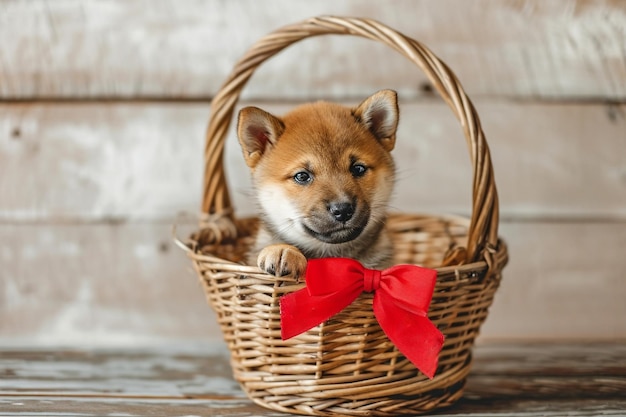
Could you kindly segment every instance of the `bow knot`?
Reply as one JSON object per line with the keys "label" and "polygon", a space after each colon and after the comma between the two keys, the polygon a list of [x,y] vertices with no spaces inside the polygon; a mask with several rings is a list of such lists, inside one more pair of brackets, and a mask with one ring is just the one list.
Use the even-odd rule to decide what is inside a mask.
{"label": "bow knot", "polygon": [[363,275],[364,292],[374,292],[379,288],[380,284],[381,275],[382,275],[381,271],[373,269],[364,268]]}
{"label": "bow knot", "polygon": [[443,347],[444,336],[428,318],[427,314],[436,283],[437,271],[412,265],[398,265],[382,271],[365,268],[355,260],[343,258],[309,259],[305,278],[307,287],[284,296],[280,299],[281,319],[281,333],[283,340],[296,336],[324,322],[348,306],[363,292],[374,292],[373,310],[381,328],[390,340],[417,368],[430,378],[434,376],[437,366],[439,353]]}

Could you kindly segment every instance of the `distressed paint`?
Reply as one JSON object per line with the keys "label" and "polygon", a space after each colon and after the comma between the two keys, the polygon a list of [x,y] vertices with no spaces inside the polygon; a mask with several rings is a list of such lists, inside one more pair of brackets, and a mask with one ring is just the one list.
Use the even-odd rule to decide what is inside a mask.
{"label": "distressed paint", "polygon": [[[620,0],[584,0],[549,3],[541,0],[473,1],[456,0],[432,1],[395,0],[391,3],[374,3],[362,0],[338,1],[331,0],[297,3],[286,0],[263,2],[244,0],[235,2],[186,0],[150,1],[38,1],[4,1],[0,18],[0,97],[7,99],[60,98],[178,98],[205,99],[214,95],[236,61],[258,38],[279,27],[318,15],[332,14],[375,18],[426,44],[453,68],[471,95],[560,98],[605,98],[622,101],[626,96],[626,5]],[[419,71],[390,49],[361,39],[325,37],[301,44],[264,65],[245,94],[257,98],[362,97],[382,85],[395,88],[407,96],[420,96],[424,78]]]}
{"label": "distressed paint", "polygon": [[504,278],[481,334],[507,338],[521,336],[531,338],[552,338],[575,339],[579,337],[610,339],[626,338],[626,306],[623,302],[626,290],[621,272],[626,244],[626,222],[607,223],[585,222],[570,224],[566,222],[521,222],[503,225],[502,232],[509,246],[510,262],[503,273]]}
{"label": "distressed paint", "polygon": [[[180,211],[197,212],[200,204],[204,131],[208,116],[208,106],[200,104],[149,103],[141,104],[100,103],[86,104],[50,104],[0,104],[0,220],[5,222],[134,220],[169,221]],[[492,151],[503,216],[510,218],[626,218],[626,140],[626,105],[556,104],[526,104],[478,99],[476,104]],[[392,208],[403,211],[468,213],[470,208],[471,170],[466,146],[458,122],[440,100],[402,101],[397,147],[394,152],[398,167],[398,180]],[[244,214],[254,213],[254,206],[249,204],[250,192],[249,172],[243,161],[232,127],[226,146],[226,171],[235,206]],[[271,111],[281,114],[292,106],[252,102]]]}
{"label": "distressed paint", "polygon": [[[215,317],[209,307],[189,261],[180,250],[171,243],[168,224],[62,225],[0,225],[0,253],[11,254],[0,261],[0,346],[149,346],[174,343],[220,340],[221,336]],[[619,271],[626,269],[623,249],[626,245],[626,223],[584,223],[576,222],[539,223],[525,222],[503,222],[501,232],[508,242],[511,259],[503,274],[504,278],[480,335],[484,338],[542,338],[563,339],[626,338],[626,304],[626,290]],[[68,252],[61,248],[75,244],[79,249]],[[149,255],[136,255],[138,246]]]}
{"label": "distressed paint", "polygon": [[[186,257],[171,241],[170,224],[72,224],[48,225],[35,224],[31,225],[0,225],[0,272],[0,345],[60,345],[123,346],[177,343],[179,339],[193,342],[220,339],[215,317],[206,302],[200,286]],[[67,246],[75,248],[71,251],[64,250]]]}

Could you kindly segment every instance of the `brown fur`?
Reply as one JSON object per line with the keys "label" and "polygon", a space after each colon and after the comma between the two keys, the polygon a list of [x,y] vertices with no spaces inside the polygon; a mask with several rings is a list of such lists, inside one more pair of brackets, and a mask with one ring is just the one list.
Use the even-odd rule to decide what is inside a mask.
{"label": "brown fur", "polygon": [[367,266],[380,268],[388,265],[391,254],[391,243],[384,228],[387,206],[393,186],[395,169],[390,152],[394,148],[398,116],[396,93],[390,90],[383,90],[370,97],[354,109],[323,101],[304,105],[279,118],[252,106],[241,110],[238,123],[238,134],[246,162],[251,170],[258,203],[261,208],[262,226],[257,237],[251,256],[262,269],[277,276],[291,275],[302,276],[308,258],[333,257],[355,258]]}

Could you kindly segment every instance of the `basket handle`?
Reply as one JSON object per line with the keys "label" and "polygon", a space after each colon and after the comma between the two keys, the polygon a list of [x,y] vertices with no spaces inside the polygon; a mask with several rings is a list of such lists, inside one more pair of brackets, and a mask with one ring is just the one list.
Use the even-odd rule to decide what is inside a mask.
{"label": "basket handle", "polygon": [[241,91],[258,66],[266,60],[290,45],[306,38],[329,34],[352,35],[382,42],[405,56],[422,70],[461,123],[468,145],[473,166],[473,205],[468,237],[468,245],[465,258],[468,263],[477,260],[487,251],[491,255],[497,246],[499,213],[497,193],[489,150],[475,109],[453,72],[424,45],[376,21],[368,19],[325,16],[314,18],[282,28],[260,39],[239,61],[211,103],[211,116],[206,135],[204,185],[202,208],[204,214],[233,217],[223,164],[223,151],[228,129]]}

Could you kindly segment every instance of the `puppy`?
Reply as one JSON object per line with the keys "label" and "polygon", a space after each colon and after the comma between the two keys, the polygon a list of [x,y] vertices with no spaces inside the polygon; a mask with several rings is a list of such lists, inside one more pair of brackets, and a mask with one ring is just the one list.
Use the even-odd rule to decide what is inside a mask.
{"label": "puppy", "polygon": [[369,268],[384,268],[390,264],[392,251],[391,241],[385,229],[388,202],[394,185],[395,167],[390,153],[394,147],[399,115],[396,92],[382,89],[353,109],[324,101],[302,105],[280,118],[255,107],[245,107],[239,112],[237,133],[246,163],[250,169],[260,211],[261,225],[249,258],[251,264],[255,263],[270,275],[303,277],[308,258],[345,257],[356,259]]}

